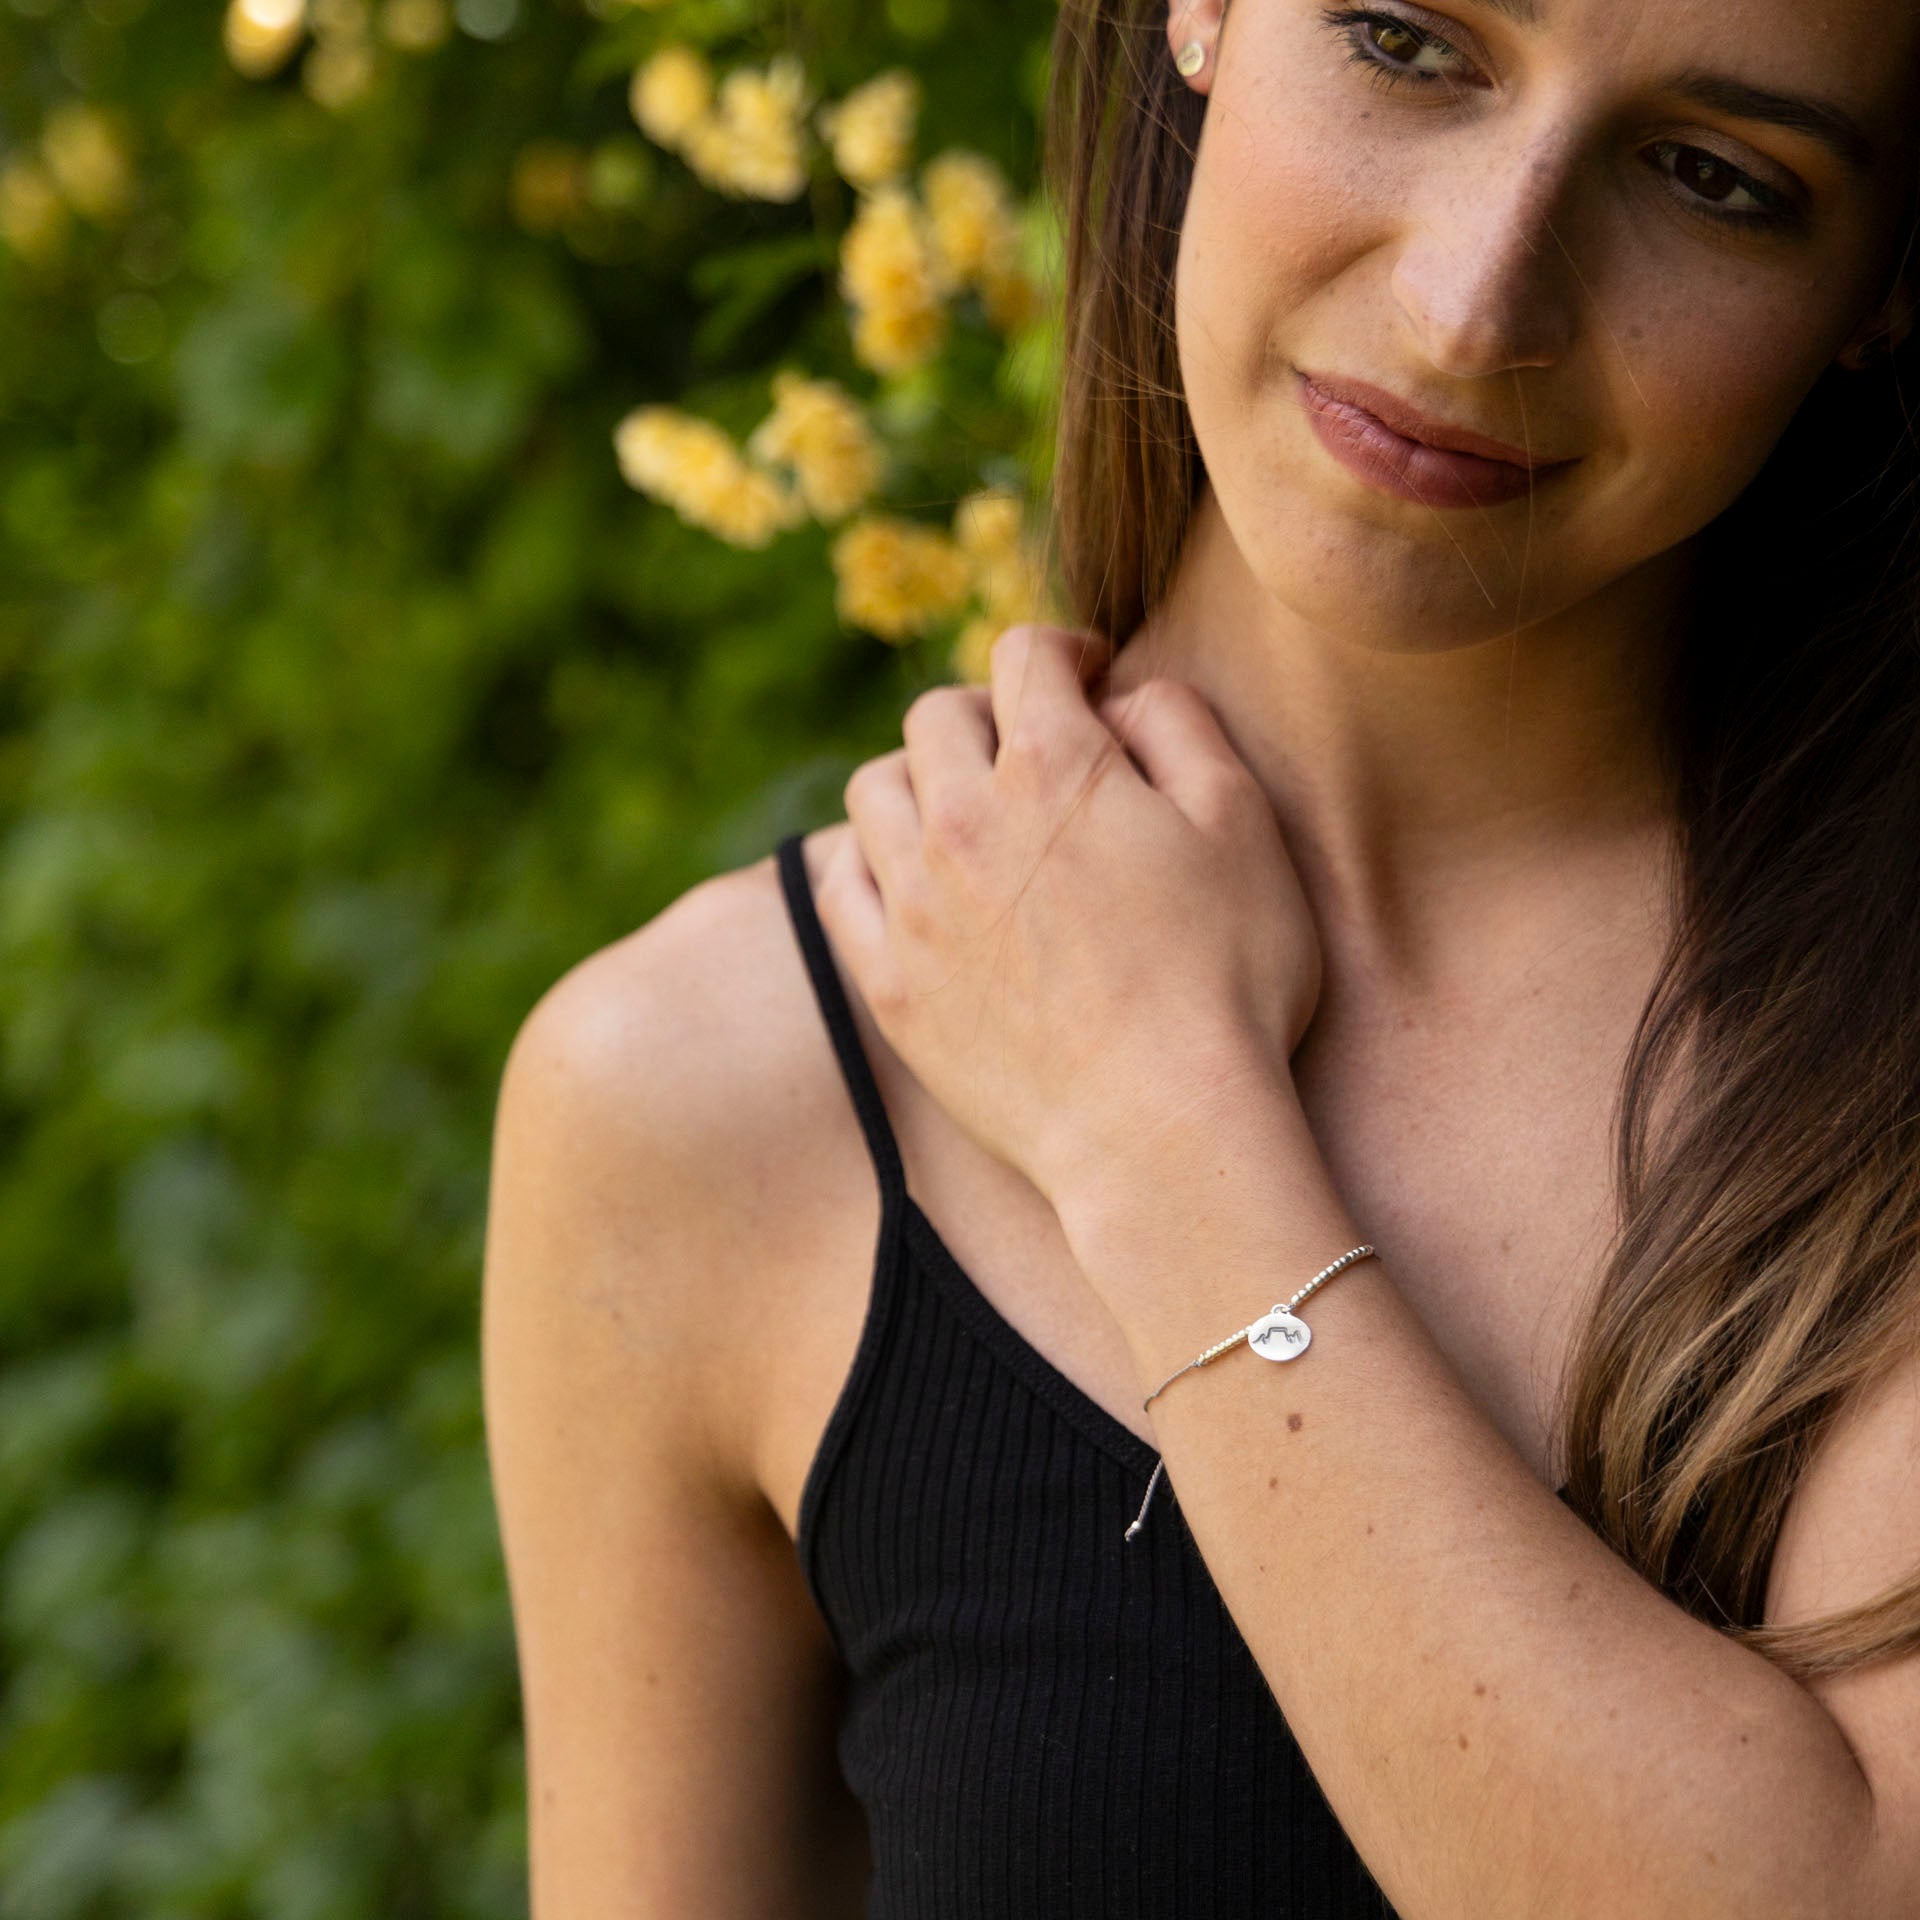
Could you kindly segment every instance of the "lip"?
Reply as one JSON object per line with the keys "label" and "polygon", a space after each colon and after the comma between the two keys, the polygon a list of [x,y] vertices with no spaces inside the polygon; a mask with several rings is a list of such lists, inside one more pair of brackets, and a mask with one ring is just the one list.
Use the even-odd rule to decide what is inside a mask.
{"label": "lip", "polygon": [[1303,405],[1322,445],[1357,477],[1382,491],[1432,507],[1487,507],[1522,497],[1548,476],[1574,465],[1575,461],[1546,459],[1506,442],[1427,417],[1396,396],[1367,382],[1296,371]]}

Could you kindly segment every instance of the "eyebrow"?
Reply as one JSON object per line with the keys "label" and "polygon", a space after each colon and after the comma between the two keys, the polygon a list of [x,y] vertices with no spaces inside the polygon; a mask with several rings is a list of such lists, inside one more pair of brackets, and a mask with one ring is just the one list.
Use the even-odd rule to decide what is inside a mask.
{"label": "eyebrow", "polygon": [[[1740,118],[1769,124],[1819,140],[1858,173],[1872,170],[1880,157],[1876,145],[1853,115],[1837,105],[1804,97],[1783,95],[1728,76],[1691,69],[1673,82],[1675,91],[1707,107]],[[1487,0],[1487,4],[1527,4],[1529,0]]]}
{"label": "eyebrow", "polygon": [[[1831,102],[1782,94],[1710,70],[1690,69],[1675,78],[1673,90],[1694,102],[1735,117],[1772,125],[1819,140],[1856,172],[1871,172],[1881,156],[1874,142],[1853,115]],[[1537,26],[1542,18],[1541,0],[1474,0],[1480,7],[1523,27]]]}

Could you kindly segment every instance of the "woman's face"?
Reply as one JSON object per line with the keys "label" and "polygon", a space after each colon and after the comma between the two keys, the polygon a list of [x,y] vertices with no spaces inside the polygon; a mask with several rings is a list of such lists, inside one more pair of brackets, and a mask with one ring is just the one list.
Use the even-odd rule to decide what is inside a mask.
{"label": "woman's face", "polygon": [[[1920,5],[1900,0],[1470,0],[1333,9],[1313,0],[1234,0],[1222,24],[1215,0],[1174,0],[1169,45],[1208,35],[1206,120],[1179,251],[1176,330],[1193,425],[1223,516],[1254,576],[1303,617],[1388,648],[1462,645],[1570,608],[1692,536],[1740,495],[1823,370],[1883,314],[1914,169],[1911,78],[1920,68]],[[1417,452],[1354,401],[1391,408],[1380,389],[1431,422],[1532,451],[1533,473]]]}

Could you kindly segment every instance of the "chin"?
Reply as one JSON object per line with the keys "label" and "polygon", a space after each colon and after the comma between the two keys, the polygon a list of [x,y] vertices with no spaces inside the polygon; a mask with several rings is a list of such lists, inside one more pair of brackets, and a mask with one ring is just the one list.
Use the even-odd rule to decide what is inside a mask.
{"label": "chin", "polygon": [[[1265,593],[1317,628],[1369,651],[1427,653],[1453,650],[1511,634],[1519,609],[1508,565],[1484,534],[1456,546],[1432,518],[1405,532],[1362,523],[1324,508],[1310,513],[1290,512],[1263,519],[1257,537],[1237,541],[1244,562]],[[1527,619],[1536,621],[1554,605],[1537,542],[1527,570]],[[1521,550],[1509,544],[1515,565]],[[1238,516],[1225,509],[1230,526]]]}

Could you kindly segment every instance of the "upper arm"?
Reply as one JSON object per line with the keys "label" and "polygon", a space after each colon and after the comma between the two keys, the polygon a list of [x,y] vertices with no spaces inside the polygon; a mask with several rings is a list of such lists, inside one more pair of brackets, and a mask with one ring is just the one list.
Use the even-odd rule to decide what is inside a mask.
{"label": "upper arm", "polygon": [[642,931],[574,968],[530,1013],[509,1054],[496,1119],[481,1321],[489,1456],[508,1569],[526,1717],[535,1920],[649,1920],[649,1916],[794,1916],[854,1910],[862,1863],[833,1756],[835,1666],[785,1531],[752,1485],[715,1384],[726,1341],[714,1322],[715,1207],[724,1188],[733,1061],[713,1020],[715,978],[747,875],[728,875],[694,890]]}
{"label": "upper arm", "polygon": [[[1828,1432],[1789,1504],[1770,1572],[1765,1617],[1770,1625],[1804,1622],[1869,1601],[1920,1570],[1920,1354],[1919,1347],[1841,1415]],[[1920,1912],[1920,1650],[1854,1670],[1810,1679],[1806,1684],[1840,1726],[1872,1791],[1876,1834],[1876,1912]]]}

